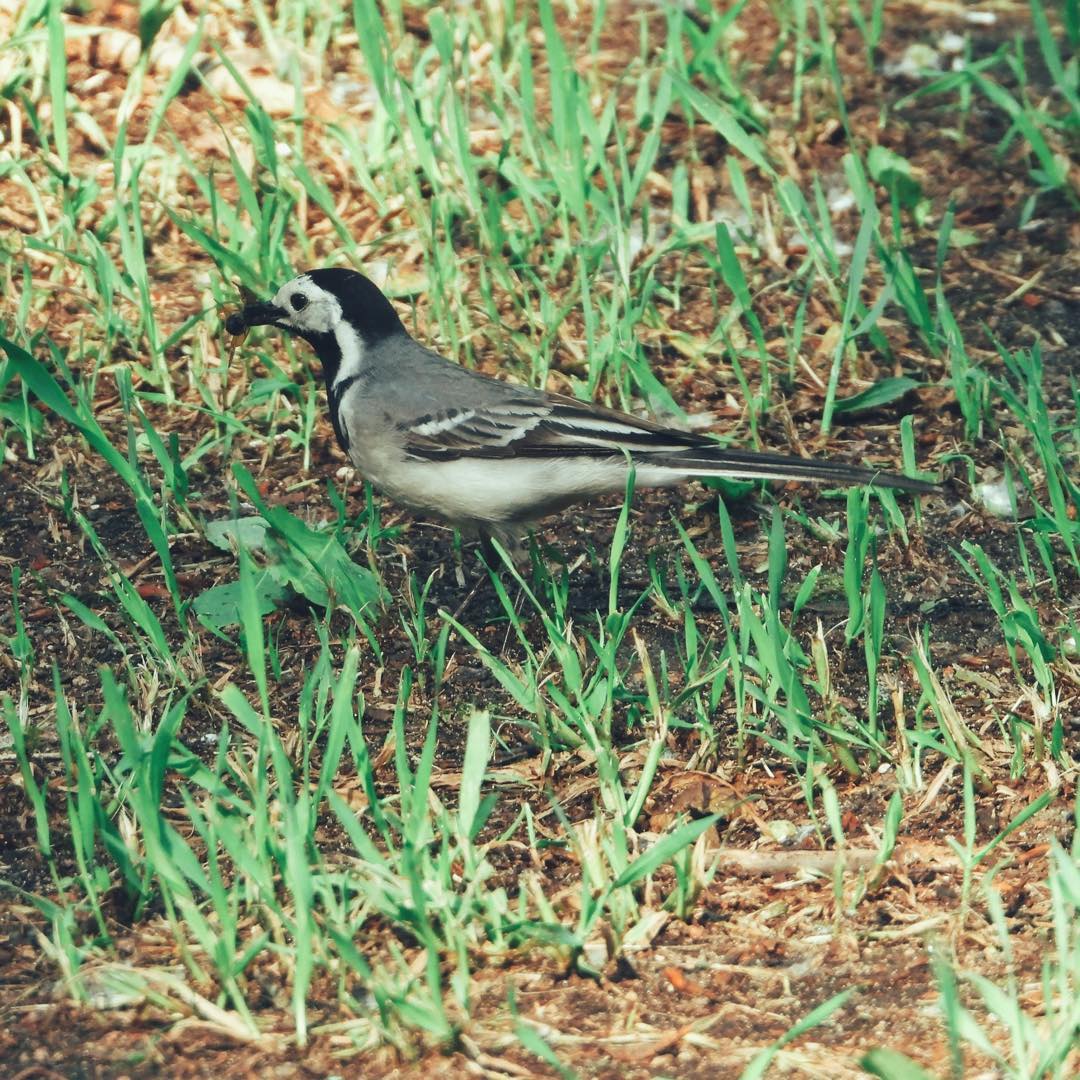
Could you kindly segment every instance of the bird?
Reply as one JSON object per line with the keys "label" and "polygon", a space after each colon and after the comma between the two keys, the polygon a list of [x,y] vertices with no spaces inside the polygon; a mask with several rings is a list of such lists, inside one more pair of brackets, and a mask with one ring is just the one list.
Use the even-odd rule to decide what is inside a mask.
{"label": "bird", "polygon": [[561,394],[508,382],[460,366],[412,338],[391,302],[369,278],[349,267],[311,269],[282,284],[270,300],[249,302],[226,318],[225,329],[238,336],[255,326],[270,326],[307,341],[319,359],[327,391],[329,415],[338,443],[362,475],[391,499],[414,511],[442,519],[490,545],[495,539],[509,552],[521,552],[523,539],[537,522],[572,505],[625,491],[630,467],[635,471],[635,488],[666,487],[696,478],[796,481],[842,485],[869,484],[929,495],[938,487],[926,481],[842,461],[729,448],[700,431],[682,431],[652,420]]}

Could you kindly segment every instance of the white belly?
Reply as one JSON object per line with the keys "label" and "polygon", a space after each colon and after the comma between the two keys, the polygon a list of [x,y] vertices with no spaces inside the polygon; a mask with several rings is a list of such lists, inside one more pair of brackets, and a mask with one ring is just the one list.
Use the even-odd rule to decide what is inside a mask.
{"label": "white belly", "polygon": [[[461,526],[531,522],[572,503],[625,490],[627,467],[624,461],[567,456],[554,459],[527,458],[513,459],[461,459],[445,461],[398,459],[395,463],[356,460],[357,466],[373,484],[396,501],[417,510],[434,514]],[[638,469],[637,480],[641,486],[660,486],[677,482],[683,477],[672,470],[647,466]]]}

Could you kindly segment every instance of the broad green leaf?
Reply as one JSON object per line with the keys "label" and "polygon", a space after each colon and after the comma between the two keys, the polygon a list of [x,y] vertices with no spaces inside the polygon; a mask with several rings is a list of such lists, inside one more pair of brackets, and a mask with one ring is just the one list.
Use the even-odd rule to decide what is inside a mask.
{"label": "broad green leaf", "polygon": [[259,550],[265,547],[265,538],[269,525],[262,517],[248,516],[241,518],[228,518],[208,522],[206,526],[206,538],[217,547],[227,551],[233,550],[234,545],[249,551]]}
{"label": "broad green leaf", "polygon": [[[210,588],[194,599],[193,606],[195,613],[209,624],[219,629],[240,622],[241,586],[239,581]],[[288,593],[287,588],[278,582],[271,570],[266,569],[256,573],[254,583],[255,596],[260,614],[265,615],[275,610],[278,604],[284,600]]]}

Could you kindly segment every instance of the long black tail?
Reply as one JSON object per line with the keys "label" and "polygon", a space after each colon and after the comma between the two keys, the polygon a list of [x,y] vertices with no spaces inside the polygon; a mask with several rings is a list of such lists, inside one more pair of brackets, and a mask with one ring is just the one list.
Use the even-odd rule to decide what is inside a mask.
{"label": "long black tail", "polygon": [[717,447],[670,453],[639,454],[634,456],[640,463],[658,464],[678,470],[688,475],[720,477],[734,479],[769,479],[843,485],[870,484],[922,494],[932,494],[940,490],[939,485],[922,480],[836,460],[805,458],[779,454]]}

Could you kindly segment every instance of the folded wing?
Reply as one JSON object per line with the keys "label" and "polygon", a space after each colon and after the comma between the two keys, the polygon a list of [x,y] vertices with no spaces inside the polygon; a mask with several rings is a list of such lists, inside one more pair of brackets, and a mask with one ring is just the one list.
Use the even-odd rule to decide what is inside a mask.
{"label": "folded wing", "polygon": [[678,475],[745,479],[769,479],[844,484],[868,483],[926,493],[936,490],[934,484],[844,462],[726,448],[703,434],[675,430],[645,419],[553,394],[454,408],[424,415],[399,426],[408,456],[430,460],[493,459],[572,456],[607,460],[628,455],[636,464],[667,469]]}

